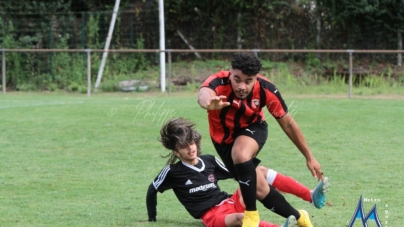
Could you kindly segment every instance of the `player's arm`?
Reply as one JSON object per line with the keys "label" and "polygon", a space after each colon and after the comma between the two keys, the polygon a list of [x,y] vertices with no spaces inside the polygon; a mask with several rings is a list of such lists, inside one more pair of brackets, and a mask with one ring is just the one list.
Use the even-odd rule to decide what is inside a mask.
{"label": "player's arm", "polygon": [[307,166],[311,172],[313,176],[319,179],[323,179],[321,168],[320,164],[318,162],[310,150],[301,130],[298,125],[290,114],[286,114],[284,117],[277,119],[277,120],[280,126],[285,133],[295,145],[304,156],[306,159]]}
{"label": "player's arm", "polygon": [[152,182],[148,188],[146,198],[146,202],[148,214],[148,221],[151,222],[156,222],[157,208],[157,191],[154,186]]}
{"label": "player's arm", "polygon": [[203,87],[199,89],[198,100],[198,104],[203,108],[209,110],[218,110],[230,105],[230,103],[228,102],[221,101],[227,97],[222,95],[218,97],[215,91],[208,87]]}
{"label": "player's arm", "polygon": [[234,177],[230,174],[228,170],[225,166],[223,162],[216,157],[214,157],[215,166],[216,166],[215,170],[215,174],[218,179],[220,180],[229,179],[233,179]]}

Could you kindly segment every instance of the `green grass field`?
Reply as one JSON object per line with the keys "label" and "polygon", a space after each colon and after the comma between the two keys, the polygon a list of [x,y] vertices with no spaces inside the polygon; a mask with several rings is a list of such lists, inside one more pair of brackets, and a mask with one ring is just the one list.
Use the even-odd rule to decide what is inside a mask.
{"label": "green grass field", "polygon": [[[165,164],[166,160],[160,156],[167,154],[157,140],[161,126],[168,118],[181,116],[193,120],[203,136],[202,147],[204,153],[215,154],[209,138],[206,114],[197,104],[197,93],[177,93],[172,95],[140,93],[96,94],[91,97],[68,94],[9,93],[0,96],[0,148],[0,226],[162,226],[166,227],[183,226],[202,227],[200,221],[192,218],[176,199],[172,192],[158,194],[158,214],[156,223],[147,223],[145,200],[147,187]],[[328,197],[327,206],[320,210],[296,197],[285,195],[287,199],[295,208],[308,210],[315,226],[347,227],[361,195],[364,199],[364,210],[365,214],[376,204],[379,217],[384,227],[402,227],[404,200],[403,182],[404,178],[404,101],[402,97],[388,99],[284,96],[291,112],[299,124],[312,150],[332,184]],[[259,155],[263,165],[293,177],[311,188],[318,184],[307,169],[304,158],[283,133],[273,118],[268,116],[270,135],[267,143]],[[265,209],[258,203],[262,219],[281,224],[284,219]],[[234,180],[220,182],[222,189],[231,192],[238,186]],[[354,226],[362,226],[358,219]],[[377,226],[370,222],[368,226]]]}

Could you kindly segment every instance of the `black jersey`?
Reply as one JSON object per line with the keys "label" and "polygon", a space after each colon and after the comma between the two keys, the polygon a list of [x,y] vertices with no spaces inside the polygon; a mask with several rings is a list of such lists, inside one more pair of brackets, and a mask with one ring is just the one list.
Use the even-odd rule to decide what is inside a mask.
{"label": "black jersey", "polygon": [[[197,219],[201,217],[207,210],[229,197],[228,193],[221,191],[217,183],[219,180],[232,178],[231,174],[228,171],[223,163],[213,155],[202,155],[198,158],[199,160],[198,165],[194,166],[188,164],[180,161],[175,164],[169,165],[163,168],[150,187],[153,185],[154,189],[162,193],[167,190],[172,189],[180,202],[193,217]],[[148,197],[152,197],[148,193]]]}

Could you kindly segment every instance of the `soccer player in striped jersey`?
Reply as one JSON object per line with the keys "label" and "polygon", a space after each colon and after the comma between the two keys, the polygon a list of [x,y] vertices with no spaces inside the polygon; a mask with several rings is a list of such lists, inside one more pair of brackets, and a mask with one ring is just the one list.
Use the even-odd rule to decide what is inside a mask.
{"label": "soccer player in striped jersey", "polygon": [[266,142],[268,135],[268,126],[264,117],[264,107],[275,118],[282,129],[304,156],[306,160],[306,164],[312,175],[322,182],[324,181],[320,165],[309,148],[301,130],[290,114],[288,114],[288,109],[277,87],[263,76],[258,74],[261,69],[261,63],[257,56],[252,53],[244,52],[235,54],[231,64],[231,71],[221,71],[208,77],[202,85],[199,91],[198,102],[202,108],[207,109],[210,135],[216,150],[229,171],[238,182],[245,202],[246,209],[243,222],[243,227],[257,227],[259,222],[259,216],[256,205],[256,198],[267,208],[273,210],[280,215],[286,217],[291,214],[298,218],[299,226],[311,226],[305,224],[307,215],[303,212],[292,211],[278,202],[282,198],[273,193],[265,180],[257,176],[256,168],[259,162],[256,157]]}
{"label": "soccer player in striped jersey", "polygon": [[[194,124],[182,118],[169,120],[163,127],[160,132],[160,140],[165,148],[169,149],[171,152],[168,156],[167,166],[163,168],[148,189],[146,200],[149,218],[149,221],[156,221],[157,192],[163,192],[166,190],[172,189],[179,200],[190,214],[196,219],[200,218],[205,225],[209,227],[214,226],[218,227],[241,226],[245,208],[243,199],[238,189],[232,196],[221,190],[217,184],[218,180],[233,178],[221,161],[211,155],[201,155],[200,145],[201,135],[194,128]],[[310,190],[297,182],[292,178],[278,174],[274,171],[260,166],[260,170],[263,178],[267,178],[269,182],[278,185],[280,190],[286,192],[298,195],[305,200],[310,201]],[[283,226],[294,226],[296,223],[296,219],[293,215],[289,215]],[[268,227],[277,225],[261,221],[258,226],[264,226]],[[327,190],[322,188],[318,190]],[[282,201],[287,204],[286,200]],[[179,158],[180,162],[176,162]]]}

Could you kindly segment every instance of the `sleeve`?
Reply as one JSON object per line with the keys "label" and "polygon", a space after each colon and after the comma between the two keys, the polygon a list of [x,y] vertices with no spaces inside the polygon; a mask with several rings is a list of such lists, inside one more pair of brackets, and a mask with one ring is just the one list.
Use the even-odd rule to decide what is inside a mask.
{"label": "sleeve", "polygon": [[202,87],[208,87],[214,90],[215,90],[215,87],[211,85],[211,82],[215,80],[217,78],[215,74],[211,75],[205,80],[201,86]]}
{"label": "sleeve", "polygon": [[214,156],[211,157],[214,158],[215,166],[216,166],[215,170],[215,174],[219,181],[220,180],[221,180],[233,178],[233,177],[229,172],[227,168],[225,166],[223,162],[216,157]]}
{"label": "sleeve", "polygon": [[173,187],[172,182],[171,180],[170,182],[170,173],[171,167],[172,166],[168,165],[167,166],[163,168],[153,182],[153,185],[156,190],[162,193],[166,190],[168,190],[172,188]]}
{"label": "sleeve", "polygon": [[274,118],[278,119],[284,117],[288,112],[288,108],[283,99],[279,91],[272,83],[268,82],[267,83],[264,89],[265,91],[265,100],[266,100],[265,104],[269,112]]}
{"label": "sleeve", "polygon": [[148,221],[153,222],[155,222],[157,213],[156,209],[157,205],[157,192],[164,192],[164,191],[172,188],[170,181],[171,180],[165,180],[170,177],[168,177],[171,167],[172,166],[168,165],[161,170],[159,174],[155,179],[149,186],[147,192],[146,199],[146,203],[148,214]]}
{"label": "sleeve", "polygon": [[213,90],[217,93],[219,93],[218,87],[229,84],[227,78],[225,78],[226,73],[229,73],[225,71],[219,71],[218,73],[211,75],[205,80],[201,86],[202,87],[207,87]]}
{"label": "sleeve", "polygon": [[157,208],[157,191],[154,187],[153,183],[151,183],[148,188],[146,198],[146,203],[148,215],[148,221],[151,222],[156,222]]}

